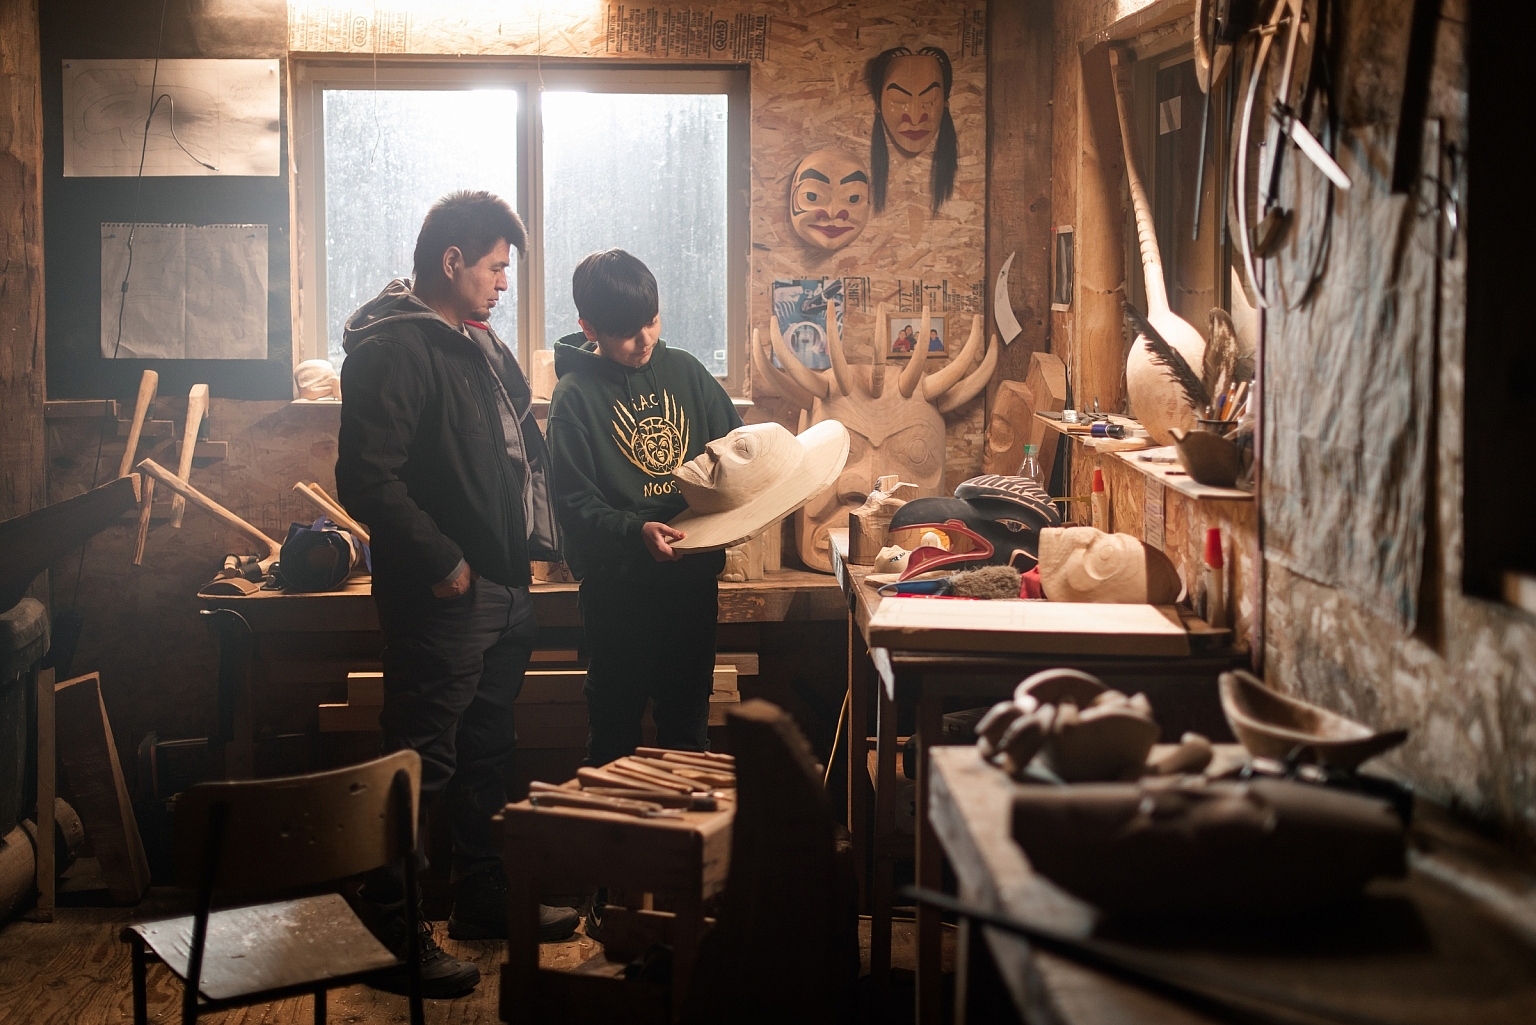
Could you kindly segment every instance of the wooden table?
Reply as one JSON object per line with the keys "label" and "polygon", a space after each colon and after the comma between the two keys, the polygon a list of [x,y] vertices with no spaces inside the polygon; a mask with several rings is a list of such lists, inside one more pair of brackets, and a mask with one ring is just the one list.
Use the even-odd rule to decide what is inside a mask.
{"label": "wooden table", "polygon": [[[853,768],[869,762],[866,728],[871,690],[875,694],[877,725],[871,778],[875,789],[875,836],[893,834],[894,798],[881,782],[897,776],[897,707],[915,707],[917,742],[915,858],[917,885],[938,890],[942,876],[942,851],[932,825],[920,811],[928,806],[928,749],[944,742],[942,719],[946,703],[965,698],[973,708],[1007,698],[1023,678],[1042,669],[1069,666],[1091,673],[1118,690],[1146,693],[1169,740],[1191,729],[1218,741],[1230,739],[1216,696],[1219,673],[1248,664],[1248,655],[1225,646],[1200,646],[1228,639],[1229,632],[1212,632],[1200,622],[1191,634],[1191,654],[1179,656],[1098,656],[1047,654],[976,654],[948,651],[896,650],[869,646],[869,621],[882,602],[875,586],[865,583],[870,568],[846,563],[846,539],[834,535],[833,568],[849,604],[849,823],[855,839],[856,864],[863,866],[869,838],[864,829],[867,796]],[[888,988],[894,860],[905,852],[876,846],[873,882],[868,887],[871,916],[871,973],[877,994]],[[937,1023],[942,1016],[940,961],[941,925],[938,911],[927,906],[917,908],[917,1012],[920,1023]]]}
{"label": "wooden table", "polygon": [[[507,805],[501,816],[505,848],[504,862],[509,886],[509,931],[506,962],[502,968],[501,1019],[510,1022],[583,1020],[592,1009],[612,1008],[629,1021],[645,1020],[645,1008],[668,1002],[673,1019],[680,1013],[704,931],[704,902],[723,891],[728,873],[735,803],[733,797],[722,796],[715,812],[685,812],[681,818],[645,819],[610,812],[554,807],[535,808],[527,801]],[[600,887],[663,896],[672,912],[630,911],[630,926],[652,931],[673,949],[670,1001],[640,980],[624,979],[622,962],[593,959],[577,974],[539,968],[538,907],[542,893],[585,893]]]}
{"label": "wooden table", "polygon": [[[368,575],[353,576],[337,591],[310,593],[262,591],[246,596],[199,594],[205,610],[229,613],[212,619],[220,642],[219,733],[228,778],[250,778],[254,767],[254,701],[270,699],[273,688],[311,683],[322,677],[344,679],[349,669],[375,667],[384,643]],[[736,624],[844,619],[847,607],[837,581],[829,575],[799,570],[769,572],[761,581],[719,584],[719,623]],[[535,583],[529,588],[540,632],[570,635],[582,626],[576,583]],[[253,665],[265,649],[297,669],[282,680],[253,682]],[[309,702],[307,716],[314,716],[314,702]]]}
{"label": "wooden table", "polygon": [[[1536,1021],[1536,902],[1529,897],[1536,880],[1506,867],[1514,860],[1450,822],[1444,812],[1420,800],[1410,835],[1410,874],[1406,880],[1379,880],[1368,887],[1366,902],[1285,925],[1156,929],[1157,952],[1177,955],[1193,968],[1234,975],[1320,1003],[1399,1025],[1455,1022],[1459,1025],[1512,1025]],[[958,880],[960,899],[976,907],[1076,935],[1131,939],[1130,933],[1113,934],[1093,909],[1034,873],[1010,833],[1012,797],[1017,785],[978,757],[973,746],[953,746],[931,751],[928,815]],[[1030,1025],[1209,1025],[1222,1019],[1059,957],[1034,950],[1021,938],[989,927],[962,925],[956,965],[963,972],[967,945],[985,942],[1021,1018]],[[965,980],[957,979],[956,1023],[965,1023]]]}

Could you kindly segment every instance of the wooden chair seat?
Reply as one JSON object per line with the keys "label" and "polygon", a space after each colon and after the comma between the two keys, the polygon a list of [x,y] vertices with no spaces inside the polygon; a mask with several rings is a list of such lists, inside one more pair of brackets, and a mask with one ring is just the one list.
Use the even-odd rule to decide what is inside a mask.
{"label": "wooden chair seat", "polygon": [[[288,990],[310,992],[319,981],[329,983],[396,966],[400,963],[373,935],[338,893],[210,913],[199,991],[209,1001],[220,1002],[240,999],[254,994]],[[186,916],[132,925],[122,930],[125,942],[134,933],[178,978],[186,979],[195,916]]]}

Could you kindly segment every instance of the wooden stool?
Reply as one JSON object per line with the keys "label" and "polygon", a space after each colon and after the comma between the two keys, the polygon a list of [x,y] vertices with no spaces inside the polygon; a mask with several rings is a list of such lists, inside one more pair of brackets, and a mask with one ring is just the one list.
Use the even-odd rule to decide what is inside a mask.
{"label": "wooden stool", "polygon": [[510,910],[507,962],[503,966],[500,1012],[503,1021],[577,1021],[585,1007],[599,1014],[625,1008],[633,1021],[637,1004],[655,1006],[649,983],[624,978],[623,973],[563,972],[539,968],[538,905],[544,892],[583,893],[600,887],[663,895],[674,913],[642,912],[673,947],[670,1012],[674,1019],[681,1010],[703,930],[703,904],[722,890],[728,873],[734,801],[722,799],[720,811],[687,813],[677,819],[644,819],[602,811],[553,807],[534,808],[528,801],[508,805],[501,814]]}

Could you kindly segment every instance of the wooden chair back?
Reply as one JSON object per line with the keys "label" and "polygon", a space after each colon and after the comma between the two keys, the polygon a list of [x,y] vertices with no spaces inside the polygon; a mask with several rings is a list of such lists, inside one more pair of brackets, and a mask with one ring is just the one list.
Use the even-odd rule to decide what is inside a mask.
{"label": "wooden chair back", "polygon": [[857,884],[850,859],[842,865],[837,853],[836,823],[809,745],[789,714],[769,702],[754,699],[727,713],[730,747],[736,759],[737,807],[733,821],[730,873],[722,899],[716,928],[704,939],[682,1016],[685,1023],[730,1022],[734,1025],[767,1025],[789,1020],[809,1025],[853,1021],[859,960],[857,930]]}
{"label": "wooden chair back", "polygon": [[[309,775],[247,781],[224,781],[198,784],[177,797],[174,818],[175,865],[177,884],[197,890],[210,883],[213,890],[272,891],[310,886],[366,872],[402,857],[414,846],[419,797],[420,757],[415,751],[402,750],[367,763]],[[409,787],[409,821],[402,825],[396,774],[402,772]],[[211,836],[223,838],[216,853],[208,850]],[[211,880],[204,877],[211,865],[216,866]]]}

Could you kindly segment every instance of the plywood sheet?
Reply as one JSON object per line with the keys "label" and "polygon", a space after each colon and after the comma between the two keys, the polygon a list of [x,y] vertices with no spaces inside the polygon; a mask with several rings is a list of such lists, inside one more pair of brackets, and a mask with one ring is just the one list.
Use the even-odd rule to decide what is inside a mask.
{"label": "plywood sheet", "polygon": [[975,601],[909,598],[884,600],[869,621],[869,646],[907,650],[1118,655],[1186,655],[1189,651],[1187,633],[1153,605],[1089,604],[1015,601]]}

